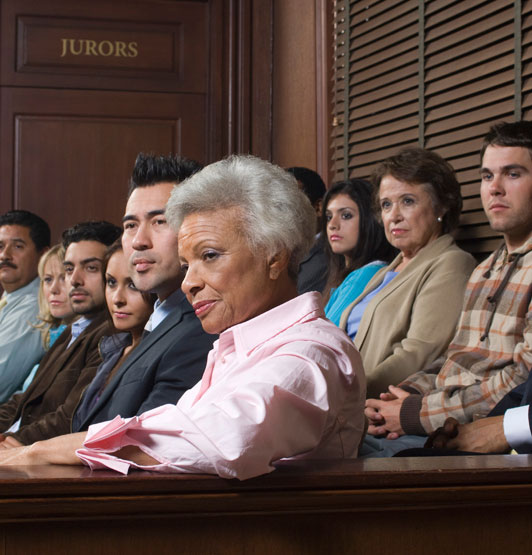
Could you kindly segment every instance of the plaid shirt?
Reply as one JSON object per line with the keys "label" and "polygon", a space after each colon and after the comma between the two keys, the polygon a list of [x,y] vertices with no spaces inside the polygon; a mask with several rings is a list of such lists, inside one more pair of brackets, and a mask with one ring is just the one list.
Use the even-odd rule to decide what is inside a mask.
{"label": "plaid shirt", "polygon": [[[475,269],[471,276],[467,286],[463,308],[456,333],[446,353],[425,370],[415,373],[399,385],[412,394],[404,400],[401,410],[401,425],[406,434],[425,435],[442,425],[447,417],[452,416],[462,423],[471,421],[476,416],[485,416],[505,394],[526,380],[532,367],[532,237],[523,245],[509,255],[505,247],[495,252]],[[494,302],[494,293],[501,297]]]}

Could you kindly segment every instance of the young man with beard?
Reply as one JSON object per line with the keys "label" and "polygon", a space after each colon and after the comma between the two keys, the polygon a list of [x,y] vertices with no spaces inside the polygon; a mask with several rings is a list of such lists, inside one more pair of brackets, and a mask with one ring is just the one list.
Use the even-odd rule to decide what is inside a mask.
{"label": "young man with beard", "polygon": [[106,250],[120,235],[122,229],[107,222],[97,222],[93,221],[75,225],[63,233],[63,245],[65,249],[64,265],[70,300],[73,310],[80,317],[64,331],[41,361],[36,375],[29,387],[24,393],[16,394],[0,406],[0,448],[8,448],[28,444],[70,431],[71,417],[83,391],[93,378],[101,360],[98,348],[99,339],[104,335],[112,333],[104,311],[104,282],[102,272],[102,263]]}

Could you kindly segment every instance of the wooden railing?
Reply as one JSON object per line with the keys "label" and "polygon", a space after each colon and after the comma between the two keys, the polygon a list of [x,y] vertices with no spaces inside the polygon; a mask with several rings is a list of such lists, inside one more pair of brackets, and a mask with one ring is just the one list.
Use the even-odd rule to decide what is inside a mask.
{"label": "wooden railing", "polygon": [[532,537],[532,456],[443,457],[301,462],[282,463],[273,474],[242,482],[203,475],[164,475],[136,472],[124,477],[111,472],[93,472],[83,467],[0,467],[0,554],[123,553],[258,553],[367,553],[372,555],[383,553],[530,553]]}

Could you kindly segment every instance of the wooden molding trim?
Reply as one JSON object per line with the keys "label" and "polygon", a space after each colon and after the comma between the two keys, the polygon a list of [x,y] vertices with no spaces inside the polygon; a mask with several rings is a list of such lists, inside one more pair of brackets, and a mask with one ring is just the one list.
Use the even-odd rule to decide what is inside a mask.
{"label": "wooden molding trim", "polygon": [[331,132],[331,111],[329,89],[329,75],[331,44],[331,36],[330,32],[332,8],[331,4],[332,0],[315,0],[316,26],[316,106],[317,151],[316,153],[317,171],[328,186],[331,178],[330,171],[329,139]]}

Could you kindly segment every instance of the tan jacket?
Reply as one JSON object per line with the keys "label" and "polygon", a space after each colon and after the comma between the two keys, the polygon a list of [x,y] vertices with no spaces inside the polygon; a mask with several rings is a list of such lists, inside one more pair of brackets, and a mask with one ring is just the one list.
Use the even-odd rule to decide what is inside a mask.
{"label": "tan jacket", "polygon": [[[371,300],[364,312],[355,340],[355,344],[362,356],[367,379],[368,397],[376,397],[391,384],[396,385],[411,374],[424,368],[444,352],[453,337],[462,306],[466,284],[475,264],[474,257],[457,247],[452,237],[446,234],[425,246],[406,267],[381,291]],[[392,270],[403,260],[400,253],[388,267],[381,269],[368,284],[360,296],[349,305],[341,316],[340,327],[346,330],[348,317],[353,307],[370,292],[380,285],[387,271]]]}

